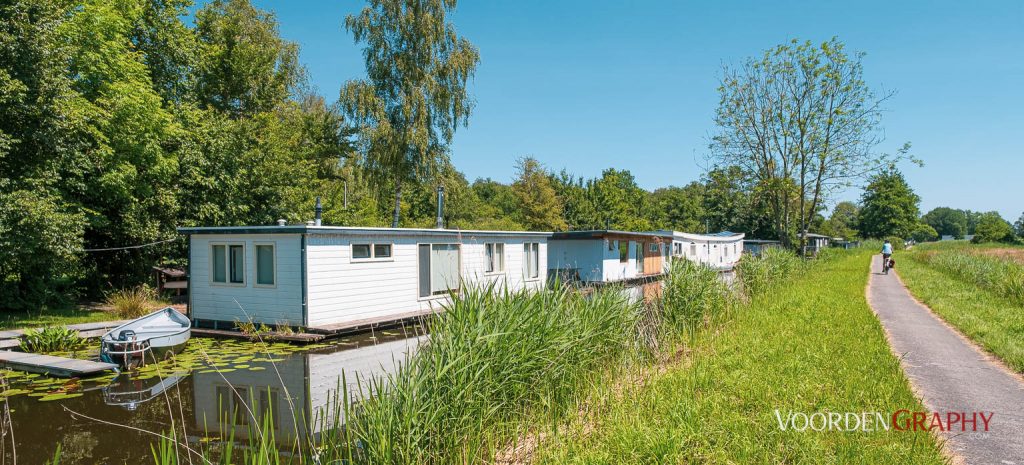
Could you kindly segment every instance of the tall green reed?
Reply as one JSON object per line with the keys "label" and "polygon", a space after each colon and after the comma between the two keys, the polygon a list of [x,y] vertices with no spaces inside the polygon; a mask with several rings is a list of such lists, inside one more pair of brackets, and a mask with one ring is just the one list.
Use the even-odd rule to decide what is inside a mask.
{"label": "tall green reed", "polygon": [[914,259],[946,273],[968,281],[1019,303],[1024,303],[1024,265],[1008,260],[974,253],[970,249],[946,247],[926,249],[912,255]]}
{"label": "tall green reed", "polygon": [[737,272],[744,292],[749,296],[754,296],[769,291],[775,286],[802,270],[806,266],[805,262],[787,249],[766,249],[760,256],[744,255],[737,266]]}

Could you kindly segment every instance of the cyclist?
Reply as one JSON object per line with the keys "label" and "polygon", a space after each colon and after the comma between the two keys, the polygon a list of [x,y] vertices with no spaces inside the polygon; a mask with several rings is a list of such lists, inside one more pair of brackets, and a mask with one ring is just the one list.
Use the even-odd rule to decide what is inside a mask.
{"label": "cyclist", "polygon": [[889,261],[893,251],[893,247],[889,240],[885,240],[881,251],[883,260],[883,264],[882,269],[883,273],[887,274],[889,269]]}

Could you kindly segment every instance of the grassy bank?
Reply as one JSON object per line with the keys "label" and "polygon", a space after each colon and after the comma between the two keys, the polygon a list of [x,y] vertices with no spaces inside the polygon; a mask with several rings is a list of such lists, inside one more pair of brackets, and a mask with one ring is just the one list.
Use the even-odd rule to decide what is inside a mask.
{"label": "grassy bank", "polygon": [[[985,349],[1001,359],[1018,372],[1024,372],[1024,302],[1011,297],[1012,282],[1024,278],[1024,266],[1007,261],[1003,264],[991,264],[995,260],[1002,260],[986,253],[1000,248],[957,244],[945,245],[937,244],[917,247],[898,262],[898,272],[901,279],[915,297],[928,306],[947,322]],[[986,269],[1011,269],[1017,267],[1016,276],[998,274],[986,275]],[[999,276],[1008,276],[1004,281]]]}
{"label": "grassy bank", "polygon": [[0,330],[42,327],[56,325],[65,325],[106,321],[117,319],[108,312],[94,307],[84,306],[67,306],[69,307],[51,308],[37,312],[12,311],[0,313]]}
{"label": "grassy bank", "polygon": [[739,309],[732,320],[720,329],[700,335],[685,360],[656,376],[645,385],[618,396],[611,392],[594,424],[581,424],[542,448],[539,463],[793,463],[940,463],[944,461],[933,438],[925,433],[887,432],[806,432],[780,431],[773,410],[857,412],[867,411],[890,412],[903,408],[920,409],[865,297],[869,250],[816,263],[805,276],[786,286],[777,286],[753,298],[747,308]]}

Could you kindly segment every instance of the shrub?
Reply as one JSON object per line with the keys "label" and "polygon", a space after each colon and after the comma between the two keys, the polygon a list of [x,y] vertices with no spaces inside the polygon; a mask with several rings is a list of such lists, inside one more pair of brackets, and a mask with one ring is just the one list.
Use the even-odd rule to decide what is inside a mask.
{"label": "shrub", "polygon": [[778,248],[766,249],[760,256],[743,255],[737,266],[737,273],[744,291],[750,297],[767,291],[802,268],[804,262],[790,251]]}
{"label": "shrub", "polygon": [[124,319],[138,318],[148,313],[159,304],[155,290],[146,285],[141,285],[134,287],[120,290],[109,293],[106,297],[106,303],[117,317]]}
{"label": "shrub", "polygon": [[672,263],[671,268],[665,280],[661,296],[655,303],[658,309],[663,330],[659,332],[664,338],[693,332],[712,318],[727,313],[733,302],[733,294],[727,283],[720,279],[716,270],[689,260],[677,260]]}
{"label": "shrub", "polygon": [[40,329],[27,330],[20,340],[20,349],[25,352],[42,353],[48,352],[69,351],[80,349],[86,345],[86,340],[79,335],[78,331],[67,328],[63,326],[51,326]]}

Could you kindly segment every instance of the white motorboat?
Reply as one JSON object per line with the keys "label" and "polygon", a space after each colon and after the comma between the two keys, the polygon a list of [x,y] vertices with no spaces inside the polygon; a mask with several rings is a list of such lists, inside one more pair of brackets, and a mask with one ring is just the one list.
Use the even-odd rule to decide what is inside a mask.
{"label": "white motorboat", "polygon": [[131,368],[145,364],[146,362],[163,359],[169,352],[175,352],[183,348],[190,337],[191,322],[186,316],[170,307],[162,309],[112,329],[101,338],[100,359],[106,362],[117,364],[123,368]]}

